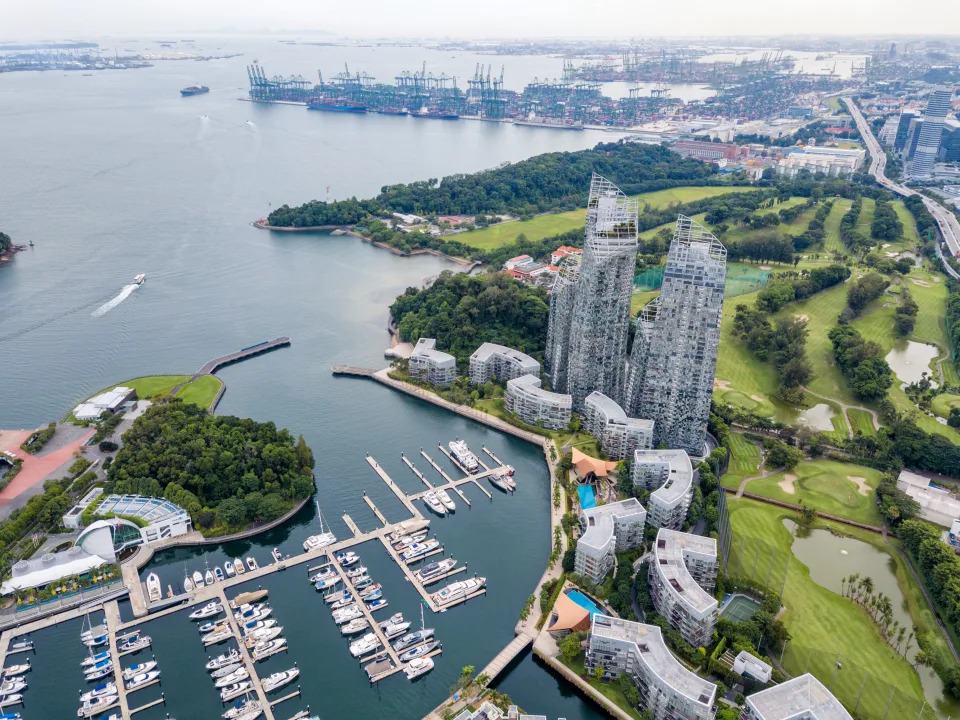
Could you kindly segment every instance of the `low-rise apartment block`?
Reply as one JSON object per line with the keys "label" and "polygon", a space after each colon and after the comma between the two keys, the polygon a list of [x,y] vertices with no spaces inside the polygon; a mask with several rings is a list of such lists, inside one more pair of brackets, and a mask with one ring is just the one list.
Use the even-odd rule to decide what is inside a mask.
{"label": "low-rise apartment block", "polygon": [[420,338],[417,343],[409,359],[409,373],[411,377],[415,377],[426,381],[433,385],[441,386],[450,384],[456,380],[456,360],[454,356],[436,349],[436,340],[431,338]]}
{"label": "low-rise apartment block", "polygon": [[528,374],[540,377],[540,363],[529,355],[509,347],[493,343],[484,343],[471,355],[469,363],[469,378],[471,383],[482,384],[495,378],[504,382]]}
{"label": "low-rise apartment block", "polygon": [[696,478],[689,455],[683,450],[655,450],[639,449],[634,451],[631,467],[631,478],[634,485],[653,491],[648,501],[648,521],[652,526],[677,530],[681,527],[686,517],[693,494],[694,484]]}
{"label": "low-rise apartment block", "polygon": [[594,391],[584,399],[584,428],[599,441],[602,449],[613,459],[620,460],[631,456],[636,449],[650,449],[653,443],[654,425],[653,420],[628,417],[619,404],[606,395],[598,391]]}
{"label": "low-rise apartment block", "polygon": [[713,716],[713,705],[717,686],[705,680],[682,665],[665,645],[660,628],[653,626],[597,614],[593,618],[586,664],[591,670],[599,665],[603,667],[606,677],[618,677],[625,673],[635,682],[640,692],[641,706],[650,711],[655,720],[710,720]]}
{"label": "low-rise apartment block", "polygon": [[711,593],[715,585],[718,566],[717,545],[714,539],[662,528],[657,536],[654,548],[654,555],[648,575],[652,601],[658,612],[694,647],[703,647],[710,643],[718,615],[718,603]]}
{"label": "low-rise apartment block", "polygon": [[590,578],[594,582],[599,584],[613,568],[615,563],[615,554],[639,546],[643,541],[646,511],[636,498],[629,498],[622,501],[594,507],[583,511],[584,532],[577,542],[575,560],[575,571]]}
{"label": "low-rise apartment block", "polygon": [[508,411],[516,415],[525,422],[534,425],[541,423],[543,427],[550,429],[561,429],[570,422],[572,407],[572,397],[568,394],[555,393],[542,389],[540,377],[532,375],[524,375],[506,382],[505,406]]}
{"label": "low-rise apartment block", "polygon": [[742,720],[852,720],[852,716],[822,683],[810,674],[805,674],[746,697]]}

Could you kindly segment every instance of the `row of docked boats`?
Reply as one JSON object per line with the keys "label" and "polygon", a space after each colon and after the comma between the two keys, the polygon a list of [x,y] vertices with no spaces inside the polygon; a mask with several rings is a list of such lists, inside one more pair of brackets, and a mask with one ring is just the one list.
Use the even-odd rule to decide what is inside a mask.
{"label": "row of docked boats", "polygon": [[[88,655],[81,663],[85,680],[97,683],[93,688],[80,694],[77,717],[85,718],[96,716],[118,705],[120,688],[118,682],[126,692],[133,692],[158,682],[161,675],[155,660],[139,662],[121,669],[120,678],[116,676],[114,658],[109,648],[94,652],[96,648],[109,644],[109,634],[105,625],[94,627],[87,618],[87,629],[81,632],[80,640],[88,648]],[[153,645],[151,638],[136,630],[115,637],[118,656],[138,652]]]}
{"label": "row of docked boats", "polygon": [[[0,672],[0,709],[22,704],[23,700],[23,693],[27,688],[27,682],[24,676],[32,669],[31,661],[27,660],[23,663],[15,664],[5,667]],[[9,714],[16,718],[20,717],[18,713]],[[0,720],[7,716],[0,714]]]}
{"label": "row of docked boats", "polygon": [[[203,574],[198,569],[191,574],[185,570],[183,585],[184,592],[189,593],[205,586],[209,586],[226,579],[242,575],[248,571],[252,572],[260,568],[255,557],[249,556],[245,560],[241,558],[225,561],[223,569],[216,565],[212,570],[208,566]],[[147,579],[148,596],[152,602],[159,598],[160,587],[159,580],[155,573],[151,573]]]}
{"label": "row of docked boats", "polygon": [[[478,458],[461,439],[448,443],[450,454],[460,467],[470,474],[479,473],[483,467]],[[506,492],[514,492],[517,486],[513,478],[515,471],[511,465],[504,465],[499,470],[495,468],[487,477],[494,486]]]}
{"label": "row of docked boats", "polygon": [[448,513],[455,512],[456,506],[449,493],[444,489],[435,489],[427,492],[423,495],[423,499],[429,509],[438,515],[443,516]]}

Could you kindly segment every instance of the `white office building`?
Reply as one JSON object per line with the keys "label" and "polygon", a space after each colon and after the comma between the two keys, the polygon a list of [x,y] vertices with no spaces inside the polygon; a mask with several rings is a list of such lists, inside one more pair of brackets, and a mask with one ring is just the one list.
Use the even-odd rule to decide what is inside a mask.
{"label": "white office building", "polygon": [[98,419],[105,413],[116,413],[127,402],[137,398],[135,390],[129,387],[120,386],[95,396],[75,407],[72,413],[77,421],[90,421]]}
{"label": "white office building", "polygon": [[136,538],[133,533],[126,533],[126,537],[121,540],[119,528],[114,532],[115,546],[118,553],[123,549],[130,546],[153,543],[184,535],[192,530],[192,523],[189,513],[179,506],[163,498],[135,495],[119,495],[111,494],[101,499],[93,514],[103,516],[112,515],[118,518],[131,518],[135,521],[128,524],[137,528]]}
{"label": "white office building", "polygon": [[733,665],[733,671],[738,674],[749,679],[765,684],[770,682],[772,677],[772,666],[756,657],[752,654],[744,650],[735,657]]}
{"label": "white office building", "polygon": [[409,359],[409,373],[411,377],[415,377],[426,381],[433,385],[442,386],[448,385],[454,382],[456,378],[456,361],[454,356],[436,349],[436,340],[431,338],[420,338],[417,343]]}
{"label": "white office building", "polygon": [[82,514],[96,499],[102,495],[104,491],[103,487],[98,486],[93,488],[75,505],[62,517],[63,526],[69,529],[75,530],[80,527]]}
{"label": "white office building", "polygon": [[850,175],[856,172],[863,166],[865,155],[865,149],[846,149],[827,147],[817,147],[811,146],[794,151],[779,161],[777,165],[777,173],[792,178],[796,177],[803,169],[814,174],[820,173],[833,177],[844,175]]}
{"label": "white office building", "polygon": [[589,508],[583,511],[583,521],[584,531],[577,543],[575,559],[575,571],[590,578],[594,582],[600,584],[615,565],[615,554],[637,547],[643,542],[644,528],[647,512],[636,498],[629,498],[622,501]]}
{"label": "white office building", "polygon": [[661,528],[657,536],[648,577],[652,601],[658,612],[694,647],[705,647],[710,643],[718,615],[718,602],[711,594],[715,585],[718,567],[717,544],[715,539]]}
{"label": "white office building", "polygon": [[653,443],[654,425],[652,420],[628,417],[619,404],[599,391],[594,391],[584,400],[584,428],[598,440],[603,451],[615,460],[621,460],[631,456],[636,449],[650,449]]}
{"label": "white office building", "polygon": [[501,345],[493,343],[484,343],[471,355],[469,365],[469,378],[471,383],[482,384],[494,379],[504,382],[528,374],[540,377],[540,363],[523,352]]}
{"label": "white office building", "polygon": [[539,377],[532,375],[524,375],[507,382],[505,397],[505,408],[528,424],[535,425],[539,422],[544,427],[550,429],[562,429],[570,422],[572,407],[571,395],[551,392],[541,388],[542,383]]}
{"label": "white office building", "polygon": [[852,716],[821,682],[809,674],[805,674],[746,697],[742,720],[852,720]]}
{"label": "white office building", "polygon": [[664,642],[660,628],[653,626],[597,614],[593,616],[586,665],[590,670],[599,665],[603,667],[605,677],[615,678],[625,673],[635,682],[640,692],[641,706],[651,712],[655,720],[710,720],[713,716],[713,705],[717,687],[689,670],[676,659]]}
{"label": "white office building", "polygon": [[667,450],[661,449],[647,450],[639,449],[634,452],[631,467],[631,477],[633,484],[652,491],[647,503],[649,524],[659,528],[680,529],[687,515],[693,494],[696,476],[689,456],[685,450]]}

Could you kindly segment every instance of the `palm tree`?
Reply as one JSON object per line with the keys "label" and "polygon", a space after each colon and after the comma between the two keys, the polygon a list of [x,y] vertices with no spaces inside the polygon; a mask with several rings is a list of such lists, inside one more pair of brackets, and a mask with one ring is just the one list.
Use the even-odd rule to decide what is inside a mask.
{"label": "palm tree", "polygon": [[846,581],[847,583],[847,576],[843,576],[841,579],[841,595],[845,597],[846,596],[845,585]]}
{"label": "palm tree", "polygon": [[902,626],[899,629],[897,639],[897,647],[898,653],[903,643],[906,632],[906,627]]}
{"label": "palm tree", "polygon": [[864,578],[862,583],[865,591],[869,594],[872,594],[874,590],[874,582],[871,577],[868,576]]}
{"label": "palm tree", "polygon": [[860,576],[860,573],[852,573],[848,578],[848,597],[853,598],[855,588]]}

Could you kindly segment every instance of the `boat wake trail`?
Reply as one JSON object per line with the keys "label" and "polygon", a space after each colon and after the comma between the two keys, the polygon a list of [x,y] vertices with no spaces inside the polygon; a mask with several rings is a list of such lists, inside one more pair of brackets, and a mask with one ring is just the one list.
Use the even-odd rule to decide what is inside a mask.
{"label": "boat wake trail", "polygon": [[133,283],[124,286],[119,294],[99,307],[90,314],[94,317],[100,317],[117,306],[130,296],[140,285]]}

